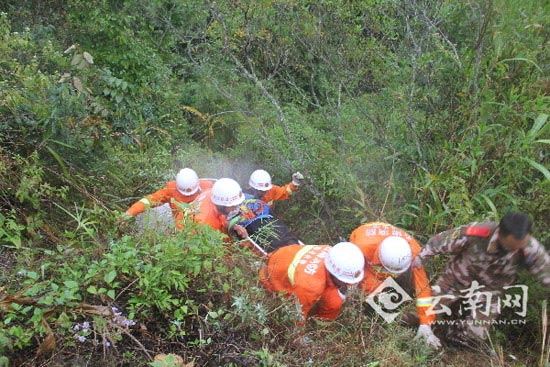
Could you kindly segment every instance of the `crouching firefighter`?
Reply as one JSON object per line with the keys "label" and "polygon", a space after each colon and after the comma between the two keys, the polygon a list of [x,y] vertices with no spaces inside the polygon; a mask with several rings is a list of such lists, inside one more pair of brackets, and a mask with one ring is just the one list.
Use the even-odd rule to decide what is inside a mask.
{"label": "crouching firefighter", "polygon": [[441,343],[438,337],[434,335],[431,326],[435,320],[435,315],[429,312],[432,305],[432,298],[430,284],[423,265],[417,258],[421,250],[421,246],[413,237],[403,230],[388,223],[380,222],[370,222],[357,227],[350,235],[350,241],[359,247],[365,258],[366,265],[364,281],[360,285],[367,295],[371,295],[384,283],[390,278],[397,278],[403,275],[410,275],[416,296],[416,306],[419,323],[416,338],[422,340],[433,349],[441,348]]}
{"label": "crouching firefighter", "polygon": [[294,297],[301,308],[301,318],[297,321],[297,325],[304,325],[308,317],[315,317],[322,320],[329,321],[336,319],[340,313],[346,297],[347,288],[360,282],[364,276],[364,258],[359,248],[350,242],[342,242],[333,246],[327,245],[302,245],[296,244],[283,247],[269,254],[266,264],[260,269],[260,281],[269,293],[283,292],[286,297]]}

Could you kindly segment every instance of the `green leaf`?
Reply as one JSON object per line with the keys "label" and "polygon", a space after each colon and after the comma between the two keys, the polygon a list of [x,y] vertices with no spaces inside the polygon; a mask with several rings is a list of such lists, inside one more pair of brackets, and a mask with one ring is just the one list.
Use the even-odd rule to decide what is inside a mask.
{"label": "green leaf", "polygon": [[61,156],[49,146],[46,146],[46,148],[58,163],[63,172],[66,177],[69,177],[69,174],[66,166]]}
{"label": "green leaf", "polygon": [[504,59],[499,62],[499,63],[510,62],[519,61],[523,61],[531,64],[534,65],[539,72],[543,73],[543,71],[538,64],[531,60],[526,58],[517,57],[517,58]]}
{"label": "green leaf", "polygon": [[484,194],[480,194],[480,196],[487,204],[491,209],[492,212],[494,213],[498,213],[496,206],[492,200],[486,195]]}
{"label": "green leaf", "polygon": [[73,145],[68,144],[58,140],[52,139],[48,139],[49,142],[52,142],[65,147],[75,149],[77,148]]}
{"label": "green leaf", "polygon": [[78,283],[75,281],[65,281],[64,284],[67,288],[78,288]]}
{"label": "green leaf", "polygon": [[539,114],[535,120],[534,124],[530,131],[528,132],[528,136],[533,138],[537,136],[544,127],[548,119],[548,115],[546,114]]}
{"label": "green leaf", "polygon": [[[0,359],[0,367],[5,367],[3,366],[8,367],[9,365],[9,359],[7,357],[3,356],[1,356]],[[0,346],[2,345],[0,342]],[[5,339],[7,339],[6,337]]]}
{"label": "green leaf", "polygon": [[521,158],[530,164],[533,167],[539,171],[549,180],[550,180],[550,171],[545,167],[537,162],[534,161],[528,158]]}
{"label": "green leaf", "polygon": [[115,290],[112,289],[108,291],[107,294],[111,299],[115,299]]}
{"label": "green leaf", "polygon": [[115,279],[117,274],[115,270],[112,270],[104,276],[104,281],[109,284],[110,283]]}

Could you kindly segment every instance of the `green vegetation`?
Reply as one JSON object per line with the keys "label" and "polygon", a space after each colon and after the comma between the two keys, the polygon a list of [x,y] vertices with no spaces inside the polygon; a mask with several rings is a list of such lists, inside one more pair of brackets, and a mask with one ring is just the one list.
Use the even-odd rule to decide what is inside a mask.
{"label": "green vegetation", "polygon": [[529,322],[524,328],[499,328],[493,337],[495,355],[430,351],[413,341],[414,330],[384,321],[367,312],[359,294],[350,294],[344,314],[333,324],[309,324],[306,331],[315,343],[306,347],[296,345],[295,305],[266,295],[256,279],[258,260],[237,244],[225,245],[218,233],[191,224],[175,236],[117,228],[118,215],[137,199],[161,187],[182,165],[194,168],[201,177],[232,177],[244,183],[255,167],[269,170],[276,183],[286,183],[297,169],[306,175],[306,184],[292,200],[279,204],[275,212],[307,243],[335,243],[364,221],[382,219],[414,233],[421,242],[438,231],[476,220],[498,217],[511,208],[528,212],[535,221],[535,236],[548,247],[550,239],[550,2],[510,0],[472,1],[397,0],[319,1],[263,0],[259,1],[95,0],[4,0],[0,9],[0,310],[0,366],[42,366],[75,365],[122,366],[167,365],[171,362],[151,362],[157,353],[175,353],[198,366],[441,366],[445,365],[548,366],[549,345],[543,346],[542,308],[549,291],[530,283]]}

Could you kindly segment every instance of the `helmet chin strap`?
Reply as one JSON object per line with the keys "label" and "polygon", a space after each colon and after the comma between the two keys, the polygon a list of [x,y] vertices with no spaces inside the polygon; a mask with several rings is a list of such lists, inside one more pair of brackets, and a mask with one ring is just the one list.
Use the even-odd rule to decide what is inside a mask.
{"label": "helmet chin strap", "polygon": [[329,272],[327,273],[329,273],[332,280],[336,286],[339,294],[342,299],[344,299],[346,298],[346,294],[348,290],[350,287],[349,285],[343,282],[338,279],[332,274]]}

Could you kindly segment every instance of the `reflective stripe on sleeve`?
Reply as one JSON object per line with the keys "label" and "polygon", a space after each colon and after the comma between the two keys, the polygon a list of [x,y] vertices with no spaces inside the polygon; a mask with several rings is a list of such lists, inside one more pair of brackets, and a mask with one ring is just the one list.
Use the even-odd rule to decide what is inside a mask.
{"label": "reflective stripe on sleeve", "polygon": [[143,198],[138,201],[144,204],[146,208],[150,208],[152,204],[151,201],[150,202],[147,198]]}
{"label": "reflective stripe on sleeve", "polygon": [[416,306],[419,307],[431,307],[432,305],[432,298],[430,297],[424,297],[422,298],[417,298],[416,302]]}
{"label": "reflective stripe on sleeve", "polygon": [[304,255],[316,246],[314,245],[306,245],[298,251],[288,268],[288,277],[291,284],[292,285],[294,285],[295,280],[294,279],[296,267],[298,266],[299,262]]}

